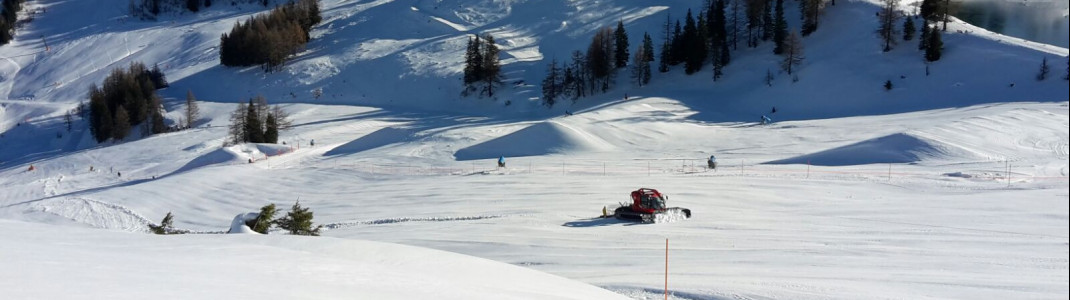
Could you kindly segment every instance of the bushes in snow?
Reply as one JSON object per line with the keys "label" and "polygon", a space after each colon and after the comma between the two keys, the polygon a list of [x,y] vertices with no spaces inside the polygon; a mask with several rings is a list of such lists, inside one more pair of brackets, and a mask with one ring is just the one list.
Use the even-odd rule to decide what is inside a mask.
{"label": "bushes in snow", "polygon": [[151,232],[155,234],[161,235],[180,234],[184,234],[189,232],[185,230],[180,230],[173,228],[173,216],[171,212],[168,212],[163,219],[159,225],[153,224],[148,225]]}
{"label": "bushes in snow", "polygon": [[320,225],[313,228],[312,224],[313,214],[308,208],[302,208],[298,200],[292,207],[290,212],[289,212],[283,217],[274,222],[281,228],[288,231],[292,234],[297,235],[303,235],[318,236],[323,226]]}

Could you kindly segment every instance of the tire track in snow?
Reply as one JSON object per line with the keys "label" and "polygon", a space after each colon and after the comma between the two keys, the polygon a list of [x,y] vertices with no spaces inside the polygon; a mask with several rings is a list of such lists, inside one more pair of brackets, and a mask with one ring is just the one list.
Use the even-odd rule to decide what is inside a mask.
{"label": "tire track in snow", "polygon": [[343,222],[324,224],[323,226],[328,229],[335,229],[353,227],[363,225],[380,225],[400,223],[411,222],[438,222],[461,221],[466,221],[490,219],[502,218],[506,216],[502,215],[481,215],[479,216],[445,217],[408,218],[393,218],[364,221],[357,221]]}
{"label": "tire track in snow", "polygon": [[128,208],[120,205],[84,198],[53,198],[28,204],[29,210],[35,212],[50,214],[69,219],[76,222],[99,228],[110,229],[119,229],[127,231],[145,231],[146,225],[152,222]]}

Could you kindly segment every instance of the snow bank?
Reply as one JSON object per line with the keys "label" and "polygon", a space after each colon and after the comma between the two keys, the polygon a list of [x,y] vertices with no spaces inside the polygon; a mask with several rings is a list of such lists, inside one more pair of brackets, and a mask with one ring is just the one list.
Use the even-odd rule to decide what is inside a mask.
{"label": "snow bank", "polygon": [[472,160],[498,158],[503,155],[507,157],[535,156],[578,151],[595,152],[608,151],[613,147],[600,138],[577,128],[565,125],[559,122],[548,121],[537,123],[512,133],[456,151],[455,156],[457,160]]}
{"label": "snow bank", "polygon": [[824,166],[841,166],[886,163],[913,163],[928,159],[969,159],[973,154],[971,152],[956,146],[939,142],[907,133],[898,133],[806,155],[785,159],[767,162],[767,164],[808,164]]}

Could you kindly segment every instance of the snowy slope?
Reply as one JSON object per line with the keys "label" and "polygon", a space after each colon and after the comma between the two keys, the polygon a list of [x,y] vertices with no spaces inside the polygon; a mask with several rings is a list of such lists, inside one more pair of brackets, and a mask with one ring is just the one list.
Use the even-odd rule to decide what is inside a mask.
{"label": "snowy slope", "polygon": [[[0,65],[0,157],[0,257],[14,257],[18,267],[0,269],[0,295],[21,298],[65,298],[76,286],[90,298],[362,298],[419,299],[438,296],[477,299],[614,298],[590,284],[635,299],[661,298],[666,238],[669,242],[669,287],[675,299],[860,299],[1061,298],[1067,294],[1070,121],[1065,80],[1034,81],[1041,55],[1049,55],[1055,74],[1066,49],[1023,42],[955,23],[946,37],[945,59],[930,66],[930,76],[911,42],[883,54],[874,35],[873,3],[842,0],[826,13],[821,30],[804,40],[808,57],[796,82],[780,73],[770,88],[761,79],[777,64],[769,45],[738,52],[725,80],[712,83],[709,70],[686,77],[681,70],[656,75],[652,85],[636,89],[621,79],[612,92],[546,110],[534,100],[546,61],[583,48],[594,29],[624,19],[634,44],[645,30],[655,35],[667,12],[680,17],[694,1],[515,1],[467,0],[321,1],[325,18],[308,48],[279,73],[218,66],[217,38],[235,22],[265,9],[256,5],[218,5],[200,14],[170,14],[155,22],[128,19],[116,1],[37,1],[27,7],[42,10],[0,54],[10,63]],[[80,121],[67,133],[62,115],[84,97],[87,85],[101,80],[108,70],[135,60],[160,64],[174,85],[161,93],[180,100],[188,89],[204,100],[201,128],[96,145]],[[464,33],[494,31],[503,48],[508,91],[496,100],[458,97]],[[285,105],[296,125],[280,137],[288,145],[223,145],[227,117],[235,102],[259,93]],[[214,235],[227,229],[233,217],[272,202],[285,209],[297,200],[315,212],[315,223],[326,225],[325,238]],[[596,217],[638,187],[654,187],[670,195],[670,205],[691,208],[696,218],[676,223],[641,226]],[[205,234],[163,238],[146,234],[146,225],[174,212],[177,227]],[[774,125],[753,123],[775,105]],[[716,171],[701,168],[711,153],[722,163]],[[174,120],[182,106],[175,99],[164,105]],[[509,168],[495,169],[494,159],[505,155]],[[42,35],[53,51],[27,56],[43,46]],[[897,88],[885,92],[883,81],[891,79]],[[324,98],[310,97],[315,88],[324,88]],[[261,275],[245,281],[245,269]]]}
{"label": "snowy slope", "polygon": [[328,299],[351,298],[386,299],[627,299],[605,290],[563,278],[523,268],[472,257],[428,249],[376,242],[282,236],[265,237],[249,235],[212,236],[196,235],[147,238],[109,231],[77,229],[0,220],[1,237],[5,242],[0,251],[9,263],[0,274],[0,286],[6,299],[146,299],[220,298],[239,299]]}

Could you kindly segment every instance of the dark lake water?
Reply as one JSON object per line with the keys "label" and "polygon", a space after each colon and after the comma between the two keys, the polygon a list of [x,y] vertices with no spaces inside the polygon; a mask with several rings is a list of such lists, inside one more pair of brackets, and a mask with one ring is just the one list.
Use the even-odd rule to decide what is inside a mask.
{"label": "dark lake water", "polygon": [[955,16],[971,24],[999,33],[1032,41],[1054,45],[1066,48],[1070,46],[1070,23],[1067,16],[1068,0],[966,0],[961,2]]}

